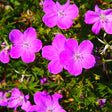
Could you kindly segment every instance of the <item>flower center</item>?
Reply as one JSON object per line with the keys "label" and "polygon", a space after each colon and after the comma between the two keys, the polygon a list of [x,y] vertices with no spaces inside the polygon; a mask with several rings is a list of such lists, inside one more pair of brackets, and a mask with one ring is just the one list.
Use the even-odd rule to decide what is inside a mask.
{"label": "flower center", "polygon": [[29,43],[25,41],[23,44],[23,47],[28,47],[29,45]]}
{"label": "flower center", "polygon": [[100,17],[100,21],[104,22],[108,19],[107,18],[105,15],[101,14]]}
{"label": "flower center", "polygon": [[53,108],[52,110],[51,107],[48,107],[46,112],[53,112]]}
{"label": "flower center", "polygon": [[3,96],[0,96],[0,101],[4,100],[3,99]]}
{"label": "flower center", "polygon": [[22,102],[24,98],[23,96],[20,96],[18,99],[19,102]]}
{"label": "flower center", "polygon": [[81,54],[75,53],[74,55],[74,59],[77,60],[79,60],[81,56],[79,55]]}
{"label": "flower center", "polygon": [[64,15],[64,11],[60,10],[59,10],[57,14],[58,14],[59,17],[63,17]]}

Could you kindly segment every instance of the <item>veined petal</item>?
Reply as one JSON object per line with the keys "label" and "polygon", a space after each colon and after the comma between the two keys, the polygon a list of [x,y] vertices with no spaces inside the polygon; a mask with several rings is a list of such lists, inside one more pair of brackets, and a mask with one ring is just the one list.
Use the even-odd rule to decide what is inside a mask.
{"label": "veined petal", "polygon": [[101,28],[102,28],[102,26],[99,20],[98,22],[94,23],[94,25],[92,27],[92,31],[96,34],[98,34],[99,33]]}
{"label": "veined petal", "polygon": [[59,103],[59,99],[62,98],[62,95],[55,93],[57,94],[53,94],[52,97],[53,108],[61,108],[60,104]]}
{"label": "veined petal", "polygon": [[103,10],[102,10],[97,6],[99,5],[95,5],[95,12],[99,13],[100,15],[101,13]]}
{"label": "veined petal", "polygon": [[23,39],[29,41],[30,42],[36,39],[37,33],[36,35],[36,30],[34,28],[30,27],[28,28],[27,29],[24,33]]}
{"label": "veined petal", "polygon": [[71,61],[71,60],[74,61],[73,57],[73,53],[72,52],[68,50],[65,50],[61,52],[59,56],[60,62],[61,64],[65,66],[69,64]]}
{"label": "veined petal", "polygon": [[88,69],[94,66],[95,62],[95,57],[93,55],[89,54],[84,54],[82,55],[83,57],[80,61],[82,67],[86,69]]}
{"label": "veined petal", "polygon": [[107,16],[108,15],[112,15],[112,9],[105,9],[107,10],[103,10],[103,14]]}
{"label": "veined petal", "polygon": [[67,16],[68,16],[72,19],[76,18],[77,17],[79,12],[78,8],[74,3],[73,5],[69,5],[65,10],[64,14]]}
{"label": "veined petal", "polygon": [[6,50],[4,48],[0,53],[0,59],[2,63],[8,63],[9,61],[10,60],[8,51],[4,51]]}
{"label": "veined petal", "polygon": [[42,108],[46,108],[47,106],[51,105],[51,99],[50,95],[46,94],[45,94],[42,92],[36,92],[34,96],[34,100],[36,104],[37,105]]}
{"label": "veined petal", "polygon": [[23,35],[22,32],[17,29],[12,30],[9,34],[9,38],[11,42],[16,43],[21,40]]}
{"label": "veined petal", "polygon": [[56,7],[55,1],[54,3],[52,0],[45,0],[44,4],[43,5],[43,10],[46,14],[47,13],[54,11],[55,12],[57,8]]}
{"label": "veined petal", "polygon": [[54,39],[52,43],[53,47],[54,47],[58,50],[56,51],[62,52],[60,51],[64,50],[64,46],[66,39],[66,37],[65,36],[61,34],[57,34]]}
{"label": "veined petal", "polygon": [[57,9],[65,10],[69,5],[70,4],[70,0],[66,0],[68,1],[63,5],[62,5],[57,1],[56,0],[56,5]]}
{"label": "veined petal", "polygon": [[85,14],[85,23],[88,24],[92,24],[98,21],[101,21],[99,20],[99,16],[96,12],[92,11],[87,11]]}
{"label": "veined petal", "polygon": [[44,46],[42,49],[42,57],[47,59],[50,60],[57,59],[58,57],[58,52],[53,46],[49,45],[48,46]]}
{"label": "veined petal", "polygon": [[55,59],[57,60],[52,60],[48,65],[48,69],[50,73],[57,74],[61,72],[63,68],[63,65],[61,65],[59,59]]}
{"label": "veined petal", "polygon": [[31,48],[30,49],[34,52],[39,52],[42,47],[42,43],[41,40],[37,39],[35,39],[35,40],[31,42],[31,47],[30,45]]}
{"label": "veined petal", "polygon": [[66,43],[65,44],[65,49],[69,50],[73,53],[77,52],[78,48],[78,44],[77,40],[73,39],[67,39]]}
{"label": "veined petal", "polygon": [[76,76],[81,74],[82,72],[82,67],[79,61],[71,61],[71,63],[69,63],[69,65],[67,67],[68,72],[72,75],[75,75]]}
{"label": "veined petal", "polygon": [[55,13],[48,13],[44,15],[42,19],[43,21],[46,25],[46,26],[51,27],[52,27],[56,26],[57,22],[57,14]]}
{"label": "veined petal", "polygon": [[110,22],[104,22],[103,25],[105,32],[109,34],[112,34],[112,21]]}
{"label": "veined petal", "polygon": [[67,29],[71,27],[73,23],[72,19],[68,16],[63,16],[65,17],[60,17],[62,18],[58,17],[57,24],[60,29]]}
{"label": "veined petal", "polygon": [[23,51],[20,45],[13,45],[11,48],[10,52],[11,58],[19,58],[21,55]]}
{"label": "veined petal", "polygon": [[83,40],[85,41],[82,41],[78,48],[78,52],[81,53],[86,54],[84,53],[88,54],[89,53],[90,54],[92,52],[93,48],[93,43],[92,42],[88,40]]}
{"label": "veined petal", "polygon": [[35,53],[30,50],[26,48],[27,49],[23,49],[23,53],[21,55],[22,61],[26,63],[29,63],[34,61],[35,59]]}

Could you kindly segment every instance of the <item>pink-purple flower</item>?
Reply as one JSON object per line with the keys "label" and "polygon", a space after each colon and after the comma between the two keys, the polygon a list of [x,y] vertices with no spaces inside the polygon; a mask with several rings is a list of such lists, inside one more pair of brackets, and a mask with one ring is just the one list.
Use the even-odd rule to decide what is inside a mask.
{"label": "pink-purple flower", "polygon": [[101,99],[103,100],[99,100],[100,105],[99,106],[102,110],[104,107],[102,106],[106,103],[106,99]]}
{"label": "pink-purple flower", "polygon": [[24,34],[20,31],[17,29],[12,30],[9,35],[9,37],[10,41],[14,43],[11,49],[10,54],[12,58],[17,58],[21,57],[23,61],[23,62],[28,63],[33,62],[35,59],[35,52],[39,52],[42,47],[42,42],[38,39],[36,39],[37,34],[36,33],[35,29],[31,27],[30,28],[26,28],[28,29],[24,32]]}
{"label": "pink-purple flower", "polygon": [[3,93],[4,92],[0,91],[0,106],[7,106],[8,102],[8,100],[7,95],[6,97],[7,92]]}
{"label": "pink-purple flower", "polygon": [[60,56],[60,63],[64,66],[66,66],[66,68],[71,75],[75,75],[76,76],[81,74],[82,72],[82,68],[88,69],[94,66],[95,62],[95,57],[91,54],[93,49],[93,45],[91,41],[87,40],[82,41],[80,45],[78,47],[78,43],[77,40],[73,39],[68,39],[65,43],[65,50],[61,52],[59,58]]}
{"label": "pink-purple flower", "polygon": [[[8,91],[11,92],[11,97],[8,99],[8,106],[9,108],[14,108],[14,110],[16,110],[18,106],[22,106],[22,108],[23,110],[27,110],[28,109],[28,106],[27,105],[30,105],[30,102],[28,100],[29,99],[29,95],[25,95],[21,93],[21,91],[17,87],[12,89],[12,90]],[[25,107],[23,107],[23,105],[25,105]],[[26,105],[25,104],[26,104]]]}
{"label": "pink-purple flower", "polygon": [[73,19],[75,19],[78,15],[79,11],[77,6],[75,4],[69,5],[70,4],[70,0],[69,0],[64,4],[66,5],[60,5],[60,4],[57,0],[56,3],[51,0],[45,0],[44,4],[43,5],[43,9],[46,14],[44,15],[42,19],[45,24],[49,27],[53,27],[57,25],[58,25],[59,28],[63,29],[67,29],[71,27],[73,23]]}
{"label": "pink-purple flower", "polygon": [[88,24],[93,24],[92,29],[92,31],[96,34],[98,34],[99,33],[101,28],[104,28],[105,32],[109,34],[112,34],[112,9],[102,10],[97,6],[99,5],[95,5],[95,12],[90,10],[88,10],[85,14],[85,22]]}
{"label": "pink-purple flower", "polygon": [[6,47],[2,49],[0,53],[0,61],[3,63],[8,63],[10,61],[9,54],[10,56],[10,51],[8,47]]}
{"label": "pink-purple flower", "polygon": [[60,62],[60,58],[59,57],[60,53],[64,50],[64,44],[66,40],[66,37],[65,36],[61,34],[57,34],[54,39],[52,43],[52,45],[48,45],[43,47],[42,50],[42,54],[43,58],[45,58],[49,60],[51,60],[49,64],[48,65],[48,69],[50,73],[56,74],[62,71],[63,67],[64,67]]}
{"label": "pink-purple flower", "polygon": [[36,105],[31,106],[29,110],[29,112],[35,112],[33,111],[38,112],[66,112],[60,105],[58,101],[61,97],[62,99],[62,95],[61,95],[57,93],[56,93],[51,96],[46,92],[44,91],[42,92],[36,92],[34,96],[34,101]]}

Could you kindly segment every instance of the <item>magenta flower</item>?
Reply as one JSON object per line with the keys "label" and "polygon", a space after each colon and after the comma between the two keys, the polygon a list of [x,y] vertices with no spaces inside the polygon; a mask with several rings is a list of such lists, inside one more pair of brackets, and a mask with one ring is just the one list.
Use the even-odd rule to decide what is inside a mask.
{"label": "magenta flower", "polygon": [[64,66],[61,64],[60,65],[60,61],[59,56],[60,52],[64,50],[64,44],[66,40],[65,36],[61,34],[57,34],[54,39],[52,43],[52,45],[44,46],[42,49],[42,54],[43,58],[45,58],[49,60],[51,60],[51,61],[48,65],[48,69],[50,73],[56,74],[62,71],[62,70]]}
{"label": "magenta flower", "polygon": [[4,92],[0,91],[0,106],[7,106],[8,102],[8,100],[7,95],[6,97],[7,92],[3,93]]}
{"label": "magenta flower", "polygon": [[101,99],[103,100],[99,100],[100,105],[99,106],[102,110],[104,107],[102,106],[106,103],[106,99]]}
{"label": "magenta flower", "polygon": [[[29,105],[28,101],[29,97],[29,95],[26,95],[26,96],[20,92],[18,88],[15,88],[9,91],[10,93],[11,91],[11,96],[8,100],[8,107],[10,108],[14,108],[15,112],[17,110],[15,109],[19,106],[21,106],[25,104],[25,103],[28,104]],[[23,108],[24,110],[26,109],[24,108]],[[26,106],[27,109],[27,105]]]}
{"label": "magenta flower", "polygon": [[104,28],[105,32],[109,34],[112,34],[112,26],[111,28],[112,24],[112,9],[102,10],[97,6],[99,5],[95,5],[95,13],[94,11],[90,11],[90,10],[86,12],[85,17],[85,22],[88,24],[94,24],[92,28],[92,31],[96,34],[98,34],[99,33],[101,28]]}
{"label": "magenta flower", "polygon": [[57,93],[51,96],[47,93],[45,92],[36,92],[34,96],[34,101],[36,104],[37,105],[33,105],[29,110],[31,112],[35,112],[33,111],[40,112],[67,112],[59,105],[58,101],[61,97],[62,99],[62,95],[58,94]]}
{"label": "magenta flower", "polygon": [[18,30],[16,29],[12,30],[9,35],[9,38],[14,44],[11,49],[10,54],[12,58],[19,58],[21,55],[21,57],[23,61],[23,62],[28,63],[33,62],[35,59],[35,52],[39,52],[42,47],[42,42],[38,39],[36,39],[36,35],[37,37],[35,29],[30,27],[30,28],[27,29],[24,33],[24,34]]}
{"label": "magenta flower", "polygon": [[10,53],[9,48],[6,47],[3,49],[2,50],[0,53],[0,61],[3,63],[8,63],[10,60],[9,55]]}
{"label": "magenta flower", "polygon": [[93,49],[93,44],[88,40],[84,40],[78,47],[78,43],[77,40],[73,39],[68,39],[65,44],[65,50],[61,52],[59,58],[60,56],[60,63],[66,66],[66,68],[71,75],[75,75],[76,76],[81,74],[82,70],[82,68],[88,69],[94,66],[95,62],[95,58],[92,54],[91,56],[91,53]]}
{"label": "magenta flower", "polygon": [[44,12],[46,13],[43,17],[43,19],[42,17],[44,23],[49,27],[53,27],[57,25],[58,25],[59,28],[63,29],[67,29],[71,27],[73,23],[73,20],[71,20],[77,17],[79,12],[78,8],[75,4],[69,5],[70,1],[70,0],[67,1],[65,5],[59,5],[61,4],[57,1],[56,3],[51,0],[45,0],[43,7]]}

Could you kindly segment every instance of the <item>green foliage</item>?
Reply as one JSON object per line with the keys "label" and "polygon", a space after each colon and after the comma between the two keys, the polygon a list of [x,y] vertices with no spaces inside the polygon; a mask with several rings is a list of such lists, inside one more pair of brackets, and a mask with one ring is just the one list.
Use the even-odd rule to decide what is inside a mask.
{"label": "green foliage", "polygon": [[[112,51],[109,47],[104,54],[100,54],[102,49],[106,46],[98,41],[98,37],[99,38],[104,41],[106,40],[111,46],[111,35],[106,35],[104,38],[104,31],[101,31],[100,34],[96,35],[91,31],[91,25],[85,24],[84,19],[84,15],[87,10],[93,10],[96,3],[102,8],[106,9],[108,8],[112,8],[112,5],[110,4],[110,0],[83,0],[70,0],[71,4],[75,3],[79,8],[79,16],[74,20],[74,24],[70,29],[64,30],[58,28],[57,26],[53,28],[49,28],[42,22],[42,18],[44,14],[43,7],[39,4],[39,0],[8,0],[3,2],[4,7],[0,8],[0,44],[5,40],[10,44],[9,38],[9,34],[11,30],[15,29],[19,29],[23,32],[29,27],[34,27],[37,32],[37,37],[42,41],[43,45],[47,45],[51,44],[55,34],[60,33],[66,36],[66,38],[72,38],[77,39],[79,43],[84,40],[91,40],[94,45],[93,55],[99,56],[100,60],[98,61],[96,66],[88,70],[83,70],[82,74],[78,76],[73,76],[69,74],[65,69],[59,74],[52,75],[47,69],[47,66],[49,62],[48,60],[42,58],[41,52],[36,54],[36,58],[34,62],[27,64],[21,61],[21,59],[11,59],[8,64],[4,64],[0,61],[0,90],[7,91],[17,86],[22,92],[26,94],[30,94],[32,104],[34,103],[32,99],[36,91],[48,91],[50,94],[57,93],[57,92],[63,95],[63,99],[60,100],[60,103],[64,108],[67,112],[111,112],[112,110],[112,66],[111,59],[112,55]],[[106,103],[102,111],[98,106],[96,99],[100,100],[101,99],[106,99]],[[49,83],[42,85],[40,82],[40,78],[46,77]],[[58,0],[61,4],[65,4],[65,0]],[[7,112],[8,111],[12,111],[12,109],[5,108]],[[22,82],[20,80],[22,77],[24,74],[24,78]],[[6,5],[8,5],[9,9],[6,9]],[[0,112],[3,108],[5,107],[0,107]],[[18,108],[18,112],[22,110]],[[95,51],[97,46],[97,52]],[[108,56],[110,53],[110,57]],[[83,95],[83,97],[80,96]]]}

